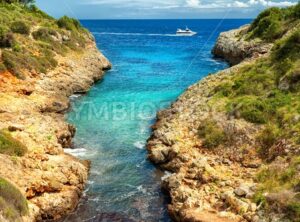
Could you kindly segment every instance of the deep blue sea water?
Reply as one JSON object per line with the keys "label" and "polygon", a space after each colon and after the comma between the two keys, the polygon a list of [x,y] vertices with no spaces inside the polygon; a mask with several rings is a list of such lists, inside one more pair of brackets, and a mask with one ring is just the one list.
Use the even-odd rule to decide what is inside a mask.
{"label": "deep blue sea water", "polygon": [[[225,68],[229,66],[224,62],[213,58],[211,50],[220,32],[235,28],[250,22],[249,20],[113,20],[85,21],[81,23],[94,34],[98,46],[101,50],[113,64],[112,70],[107,72],[105,78],[94,86],[88,94],[77,98],[73,97],[73,108],[66,118],[77,126],[77,133],[75,139],[76,150],[71,152],[79,157],[93,161],[88,185],[77,211],[68,217],[65,221],[169,221],[166,209],[167,199],[160,191],[160,180],[164,173],[156,169],[147,159],[147,152],[145,148],[145,143],[151,132],[149,127],[155,122],[155,115],[157,111],[168,106],[174,100],[189,86],[209,74]],[[199,34],[192,37],[179,37],[174,35],[177,28],[185,28],[186,25]]]}

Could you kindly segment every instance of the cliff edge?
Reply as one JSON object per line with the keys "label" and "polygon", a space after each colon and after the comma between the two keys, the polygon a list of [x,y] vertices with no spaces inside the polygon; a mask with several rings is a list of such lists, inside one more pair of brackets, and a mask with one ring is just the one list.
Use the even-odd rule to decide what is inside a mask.
{"label": "cliff edge", "polygon": [[207,77],[187,89],[170,108],[159,112],[157,116],[157,122],[153,127],[153,133],[147,144],[149,159],[167,172],[162,182],[162,188],[170,195],[171,199],[168,210],[174,221],[198,221],[205,222],[218,221],[222,222],[231,221],[299,221],[300,217],[299,181],[300,175],[299,161],[300,149],[299,137],[300,127],[299,79],[300,49],[300,28],[299,24],[300,4],[296,6],[282,9],[276,8],[271,8],[261,13],[250,26],[243,27],[237,30],[222,33],[213,51],[233,64],[239,63],[230,68]]}
{"label": "cliff edge", "polygon": [[70,106],[69,97],[75,93],[83,93],[88,91],[94,82],[102,78],[105,70],[110,69],[111,64],[98,50],[91,34],[81,26],[79,22],[73,19],[66,17],[57,20],[47,15],[34,6],[29,6],[18,4],[0,3],[0,169],[0,221],[30,221],[53,220],[59,219],[74,210],[77,205],[87,180],[90,163],[76,158],[64,152],[64,148],[72,148],[72,139],[76,131],[75,127],[65,121],[64,114]]}

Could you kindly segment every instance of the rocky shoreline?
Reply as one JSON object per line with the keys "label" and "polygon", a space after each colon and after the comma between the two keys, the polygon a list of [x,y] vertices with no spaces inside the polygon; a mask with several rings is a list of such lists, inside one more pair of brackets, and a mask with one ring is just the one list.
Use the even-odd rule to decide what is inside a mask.
{"label": "rocky shoreline", "polygon": [[73,211],[77,205],[87,180],[90,165],[89,161],[83,161],[65,153],[63,149],[72,147],[72,140],[76,130],[74,126],[65,122],[64,113],[70,106],[69,97],[74,94],[87,92],[94,83],[103,77],[104,71],[111,68],[111,64],[98,50],[93,39],[88,41],[83,52],[70,51],[66,56],[57,55],[58,66],[50,72],[37,76],[33,73],[29,73],[26,81],[18,79],[8,72],[0,74],[0,129],[8,129],[12,137],[18,140],[28,148],[28,152],[22,157],[8,156],[0,153],[0,176],[12,182],[22,193],[27,198],[29,207],[29,215],[22,217],[23,221],[56,220]]}
{"label": "rocky shoreline", "polygon": [[260,42],[257,42],[257,40],[253,40],[249,41],[244,38],[250,25],[246,25],[241,28],[222,33],[220,35],[217,42],[212,51],[215,57],[224,59],[232,65],[235,65],[247,59],[252,59],[259,56],[267,53],[271,50],[272,44],[268,44]]}
{"label": "rocky shoreline", "polygon": [[[224,222],[247,221],[260,221],[260,207],[251,201],[256,189],[256,184],[253,178],[262,163],[259,157],[251,149],[255,144],[255,136],[260,127],[241,119],[229,118],[227,114],[221,110],[218,103],[213,96],[215,88],[221,83],[227,81],[246,65],[250,65],[255,62],[257,58],[267,55],[273,44],[259,44],[254,46],[254,42],[249,43],[240,37],[240,33],[245,33],[248,26],[239,29],[227,32],[221,34],[213,51],[216,56],[224,58],[232,64],[238,64],[230,68],[207,77],[187,89],[170,108],[159,112],[157,116],[157,122],[153,127],[152,137],[148,141],[147,148],[149,152],[149,159],[161,168],[167,172],[162,183],[162,188],[168,192],[171,198],[171,202],[168,206],[168,210],[174,221]],[[213,149],[204,148],[203,141],[199,136],[199,126],[208,122],[216,122],[216,127],[226,132],[226,136],[231,136],[231,143],[224,143]]]}

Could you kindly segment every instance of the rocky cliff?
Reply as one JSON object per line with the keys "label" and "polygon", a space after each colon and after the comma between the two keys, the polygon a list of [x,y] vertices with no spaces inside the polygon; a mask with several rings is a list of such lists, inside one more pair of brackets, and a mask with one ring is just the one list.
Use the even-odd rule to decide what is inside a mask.
{"label": "rocky cliff", "polygon": [[[240,63],[232,67],[207,77],[187,89],[170,108],[159,112],[157,116],[157,122],[153,127],[153,133],[147,144],[150,160],[167,172],[162,182],[162,187],[171,196],[171,201],[168,207],[169,212],[174,221],[222,221],[299,221],[300,216],[299,207],[299,156],[300,152],[298,134],[299,118],[299,78],[293,78],[299,75],[299,36],[299,17],[296,16],[300,9],[299,5],[285,9],[272,8],[264,12],[249,26],[236,30],[222,33],[213,51],[217,56],[221,56],[233,64]],[[276,22],[282,22],[281,27],[285,24],[294,23],[287,29],[281,30],[280,34],[274,34],[265,27],[266,22],[274,28]],[[286,79],[290,79],[283,90],[281,86]],[[298,107],[296,111],[290,107]]]}
{"label": "rocky cliff", "polygon": [[226,59],[231,65],[235,65],[241,62],[246,59],[250,59],[264,54],[269,52],[272,46],[272,43],[258,42],[254,40],[250,41],[245,40],[246,34],[251,26],[247,25],[236,30],[232,30],[227,32],[221,33],[212,51],[216,58],[217,57]]}
{"label": "rocky cliff", "polygon": [[[20,10],[23,14],[25,23],[19,26],[25,27],[27,18],[35,25],[29,29],[27,33],[14,30],[11,21],[4,22],[4,28],[0,26],[6,33],[2,32],[0,40],[8,45],[1,44],[0,53],[2,69],[0,73],[0,198],[0,214],[1,221],[34,221],[58,219],[75,209],[77,205],[87,180],[90,163],[76,158],[64,152],[64,148],[72,148],[72,139],[76,130],[75,126],[68,124],[64,118],[64,113],[70,106],[69,98],[72,94],[87,92],[94,83],[102,78],[105,70],[111,67],[109,61],[99,52],[91,35],[79,26],[76,21],[65,17],[59,22],[46,15],[42,12],[35,8],[27,8],[23,6],[3,4],[1,8],[1,13],[6,13],[15,16]],[[20,197],[15,200],[8,194],[13,192],[15,186],[27,200],[24,205],[25,210],[21,211],[19,205]],[[23,58],[19,53],[25,54],[32,57]],[[55,65],[48,65],[47,58]],[[14,56],[16,56],[18,64],[14,64]],[[14,46],[10,44],[8,38],[12,39]],[[45,61],[40,58],[47,54]],[[48,23],[46,27],[42,27],[44,23]],[[13,31],[6,31],[9,27]],[[11,47],[18,45],[17,49]],[[10,24],[6,28],[5,24]],[[51,29],[47,28],[51,25]]]}

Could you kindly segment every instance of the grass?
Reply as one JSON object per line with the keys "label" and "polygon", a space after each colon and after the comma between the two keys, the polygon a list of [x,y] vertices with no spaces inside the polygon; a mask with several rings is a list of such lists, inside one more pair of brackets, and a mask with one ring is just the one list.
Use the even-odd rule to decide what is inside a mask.
{"label": "grass", "polygon": [[27,152],[27,148],[20,142],[12,137],[8,132],[4,130],[0,130],[0,153],[3,154],[14,156],[22,156]]}
{"label": "grass", "polygon": [[[37,75],[40,73],[45,73],[57,66],[55,58],[56,55],[61,55],[63,56],[70,51],[82,51],[84,48],[86,43],[90,38],[89,34],[81,25],[77,20],[65,16],[58,20],[55,19],[43,12],[33,5],[26,7],[20,4],[12,4],[0,3],[0,47],[3,57],[1,61],[0,60],[1,71],[9,71],[17,77],[21,79],[26,79],[25,71],[28,71]],[[32,34],[33,38],[29,38],[29,34]],[[37,31],[35,27],[39,27]]]}
{"label": "grass", "polygon": [[26,199],[16,187],[9,182],[3,178],[0,177],[0,211],[2,212],[2,216],[9,221],[15,222],[16,221],[22,221],[21,217],[27,215],[28,213],[28,208],[27,201]]}

